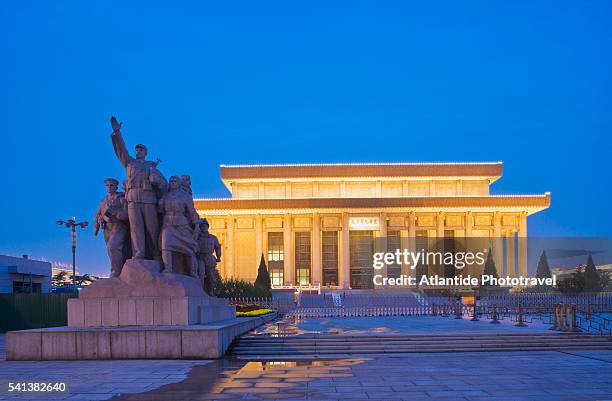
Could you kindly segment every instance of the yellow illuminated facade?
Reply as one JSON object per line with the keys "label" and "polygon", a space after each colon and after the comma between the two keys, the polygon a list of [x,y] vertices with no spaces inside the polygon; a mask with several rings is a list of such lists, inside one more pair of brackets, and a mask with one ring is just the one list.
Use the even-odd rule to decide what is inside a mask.
{"label": "yellow illuminated facade", "polygon": [[[449,240],[477,238],[488,239],[499,275],[527,275],[527,217],[549,207],[551,194],[529,195],[491,195],[489,186],[502,176],[502,162],[491,163],[418,163],[372,164],[267,165],[221,166],[221,179],[232,195],[226,199],[195,199],[196,207],[201,216],[208,218],[212,233],[218,236],[223,248],[223,256],[219,268],[222,276],[254,281],[261,256],[265,258],[274,287],[310,285],[334,288],[372,288],[372,251],[384,249],[430,249],[433,243],[450,244]],[[430,274],[444,274],[444,266],[426,265],[411,270],[407,266],[385,267],[384,274],[388,276]],[[477,271],[466,271],[472,274],[481,273]]]}

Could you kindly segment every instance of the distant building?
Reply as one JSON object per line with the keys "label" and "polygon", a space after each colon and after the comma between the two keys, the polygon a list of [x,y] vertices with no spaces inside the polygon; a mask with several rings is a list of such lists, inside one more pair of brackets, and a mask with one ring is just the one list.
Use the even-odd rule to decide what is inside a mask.
{"label": "distant building", "polygon": [[0,255],[0,293],[26,293],[30,292],[37,293],[46,293],[50,292],[51,282],[51,262],[32,260],[25,255],[21,258],[7,255]]}
{"label": "distant building", "polygon": [[[231,198],[215,199],[196,199],[195,204],[199,214],[209,220],[211,232],[218,236],[223,248],[219,270],[222,276],[255,281],[261,255],[266,259],[274,288],[315,285],[331,288],[356,289],[373,288],[372,257],[377,239],[386,238],[387,249],[430,250],[442,243],[445,250],[453,250],[465,238],[485,240],[491,247],[499,276],[527,276],[527,217],[548,208],[550,204],[550,194],[528,195],[490,195],[490,185],[502,176],[502,162],[490,163],[423,163],[221,166],[221,179],[231,194]],[[411,269],[407,265],[388,267],[388,277],[456,274],[453,267],[434,263]],[[466,272],[475,275],[481,274],[481,267]]]}

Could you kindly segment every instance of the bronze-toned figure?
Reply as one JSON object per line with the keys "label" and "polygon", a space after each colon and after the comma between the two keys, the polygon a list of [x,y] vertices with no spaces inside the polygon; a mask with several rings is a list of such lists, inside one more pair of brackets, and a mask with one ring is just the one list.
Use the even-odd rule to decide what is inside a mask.
{"label": "bronze-toned figure", "polygon": [[[162,198],[159,202],[159,211],[164,214],[161,235],[161,241],[162,257],[164,265],[164,272],[172,272],[183,273],[189,275],[196,276],[197,272],[197,260],[196,256],[197,246],[196,239],[199,233],[199,217],[194,207],[192,198],[180,189],[180,179],[176,176],[172,176],[169,181],[169,190]],[[184,260],[182,272],[178,268],[175,258],[177,254],[181,255]]]}
{"label": "bronze-toned figure", "polygon": [[198,273],[202,281],[205,292],[209,295],[213,297],[216,277],[215,270],[216,266],[221,260],[221,246],[217,237],[209,232],[209,224],[207,219],[200,219],[200,234],[198,238]]}
{"label": "bronze-toned figure", "polygon": [[123,265],[129,256],[130,252],[128,214],[128,208],[125,193],[117,191],[118,187],[118,181],[112,178],[106,178],[105,182],[107,194],[101,202],[94,218],[94,235],[97,235],[101,228],[104,234],[107,250],[111,265],[111,277],[117,277],[120,275]]}
{"label": "bronze-toned figure", "polygon": [[159,259],[159,248],[158,244],[159,234],[159,225],[156,205],[158,201],[159,194],[165,190],[166,180],[156,167],[157,163],[146,160],[147,149],[142,143],[135,146],[135,158],[131,157],[128,152],[120,130],[122,124],[112,117],[111,122],[113,131],[111,138],[115,152],[121,163],[126,169],[126,197],[128,208],[131,241],[133,250],[133,257],[137,259]]}

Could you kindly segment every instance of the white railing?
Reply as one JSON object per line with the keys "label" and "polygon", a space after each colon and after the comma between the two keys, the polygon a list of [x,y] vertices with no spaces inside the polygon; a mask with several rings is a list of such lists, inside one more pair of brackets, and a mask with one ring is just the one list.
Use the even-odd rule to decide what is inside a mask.
{"label": "white railing", "polygon": [[305,285],[273,285],[271,286],[272,290],[294,290],[299,293],[304,292],[312,292],[316,291],[319,295],[321,292],[321,285],[319,284],[307,284]]}

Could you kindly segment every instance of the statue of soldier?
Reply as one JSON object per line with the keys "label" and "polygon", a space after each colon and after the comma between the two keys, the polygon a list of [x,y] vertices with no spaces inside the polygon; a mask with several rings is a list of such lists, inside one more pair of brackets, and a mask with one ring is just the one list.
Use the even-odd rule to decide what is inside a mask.
{"label": "statue of soldier", "polygon": [[206,218],[200,219],[200,233],[198,239],[198,273],[202,281],[204,290],[208,295],[213,296],[216,276],[215,267],[221,260],[221,246],[217,237],[209,232],[209,224]]}
{"label": "statue of soldier", "polygon": [[180,177],[180,181],[181,189],[191,197],[193,197],[193,194],[191,186],[191,179],[189,175],[181,175]]}
{"label": "statue of soldier", "polygon": [[159,194],[164,191],[167,186],[166,180],[156,167],[156,162],[146,160],[147,152],[146,146],[139,144],[135,146],[135,158],[129,155],[120,130],[122,124],[118,122],[116,118],[112,116],[111,123],[113,131],[111,138],[115,152],[122,165],[126,168],[126,196],[133,253],[133,258],[140,259],[160,259],[159,242],[159,236],[160,228],[157,211],[157,205]]}
{"label": "statue of soldier", "polygon": [[[164,264],[164,272],[170,273],[175,272],[196,276],[198,263],[196,255],[197,251],[196,239],[200,231],[199,222],[199,216],[194,208],[192,199],[180,189],[180,179],[176,176],[171,176],[169,182],[169,191],[160,199],[158,207],[163,214],[163,224],[161,232],[161,243],[162,257]],[[175,263],[176,256],[180,256],[179,260],[183,259],[183,263]]]}
{"label": "statue of soldier", "polygon": [[111,178],[106,178],[105,182],[107,194],[101,202],[94,218],[94,235],[96,236],[101,228],[103,231],[111,266],[111,277],[116,277],[120,275],[123,265],[129,256],[130,250],[128,220],[128,207],[125,197],[125,193],[117,191],[118,187],[118,180]]}

